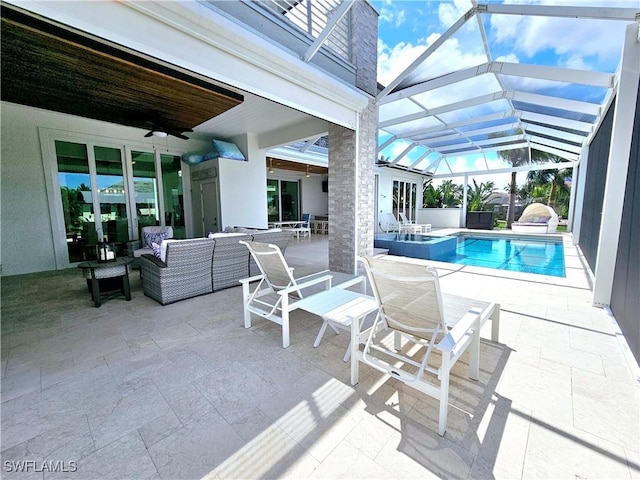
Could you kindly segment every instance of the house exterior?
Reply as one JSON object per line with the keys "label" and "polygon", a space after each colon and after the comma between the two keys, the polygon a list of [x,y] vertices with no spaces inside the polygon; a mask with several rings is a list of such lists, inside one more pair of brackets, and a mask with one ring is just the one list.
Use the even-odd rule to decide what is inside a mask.
{"label": "house exterior", "polygon": [[[60,2],[11,0],[2,3],[2,50],[0,258],[2,276],[69,268],[83,255],[83,248],[105,235],[135,239],[145,219],[175,226],[181,236],[189,237],[235,225],[266,228],[268,220],[267,157],[282,146],[328,137],[328,176],[302,180],[302,199],[314,213],[330,215],[329,266],[335,271],[354,272],[357,256],[371,252],[377,214],[392,211],[392,188],[421,188],[421,175],[383,169],[377,172],[375,162],[379,153],[376,69],[378,12],[367,2],[336,2],[323,14],[318,31],[306,30],[314,21],[313,2],[303,1],[286,10],[277,1],[141,2]],[[640,282],[639,189],[638,21],[627,27],[621,81],[575,171],[569,218],[575,241],[593,273],[593,304],[610,308],[637,360],[640,356],[639,297]],[[213,138],[235,143],[248,161],[221,158],[193,165],[182,162],[183,154],[208,154]],[[456,226],[438,222],[416,202],[415,221],[440,226]],[[192,128],[187,139],[149,134],[165,125],[169,124],[179,135]],[[67,175],[83,175],[87,182],[62,189],[61,167]],[[68,229],[72,212],[85,223]],[[75,210],[82,197],[82,212]],[[277,180],[297,180],[284,176]]]}
{"label": "house exterior", "polygon": [[[2,276],[69,268],[82,258],[82,247],[75,245],[85,229],[85,245],[109,233],[109,240],[136,239],[145,221],[175,225],[180,236],[191,237],[233,225],[267,228],[267,151],[282,146],[328,134],[329,159],[327,212],[334,220],[330,234],[331,269],[353,272],[357,256],[372,249],[373,197],[372,185],[376,144],[377,113],[372,101],[376,86],[377,11],[367,2],[351,2],[327,12],[310,12],[307,22],[319,22],[327,38],[305,32],[293,12],[279,9],[278,2],[16,2],[2,3],[2,217]],[[219,158],[193,166],[180,160],[184,155],[209,153],[214,138],[236,143],[247,161]],[[163,129],[168,123],[178,135],[193,128],[186,140],[172,135],[158,137],[150,131]],[[65,187],[64,182],[73,176],[87,180]],[[77,218],[80,207],[83,224],[70,226],[70,218]],[[310,188],[321,189],[319,178]]]}

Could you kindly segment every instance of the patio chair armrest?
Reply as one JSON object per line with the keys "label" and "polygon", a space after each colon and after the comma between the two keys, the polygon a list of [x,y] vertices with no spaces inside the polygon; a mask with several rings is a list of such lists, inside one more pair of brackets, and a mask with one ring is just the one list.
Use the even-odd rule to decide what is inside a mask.
{"label": "patio chair armrest", "polygon": [[[312,278],[316,277],[320,274],[327,272],[328,274],[329,270],[325,269],[326,270],[319,271],[311,274],[296,278],[297,283],[298,282],[306,282],[307,277],[308,278]],[[291,271],[293,275],[294,267],[290,267],[290,271]]]}
{"label": "patio chair armrest", "polygon": [[461,341],[466,337],[470,338],[469,332],[471,331],[471,333],[480,329],[480,318],[482,311],[477,308],[471,308],[462,318],[443,338],[436,346],[439,351],[443,352],[456,354],[459,349],[466,347],[466,343]]}
{"label": "patio chair armrest", "polygon": [[297,292],[303,289],[320,283],[329,281],[330,282],[333,277],[332,275],[324,275],[317,278],[301,283],[296,284],[298,285],[291,286],[278,291],[277,293],[282,296],[286,296],[293,292]]}
{"label": "patio chair armrest", "polygon": [[162,268],[166,268],[167,266],[165,262],[164,262],[159,258],[154,255],[150,254],[144,254],[139,258],[147,260],[156,266]]}
{"label": "patio chair armrest", "polygon": [[264,275],[261,274],[250,277],[241,279],[239,281],[242,285],[252,283],[259,280],[260,280],[264,278]]}

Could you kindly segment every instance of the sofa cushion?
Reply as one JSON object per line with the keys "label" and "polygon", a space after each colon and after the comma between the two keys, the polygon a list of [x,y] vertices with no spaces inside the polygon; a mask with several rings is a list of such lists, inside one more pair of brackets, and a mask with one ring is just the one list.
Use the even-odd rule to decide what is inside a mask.
{"label": "sofa cushion", "polygon": [[243,233],[233,232],[220,232],[216,233],[210,233],[208,234],[208,238],[213,239],[220,238],[224,238],[238,236],[245,236],[247,235]]}

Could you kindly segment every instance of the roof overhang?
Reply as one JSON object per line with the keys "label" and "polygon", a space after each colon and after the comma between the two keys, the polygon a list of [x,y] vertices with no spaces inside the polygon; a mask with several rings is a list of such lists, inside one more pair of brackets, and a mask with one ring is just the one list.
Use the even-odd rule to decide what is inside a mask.
{"label": "roof overhang", "polygon": [[351,129],[356,128],[358,115],[368,104],[371,98],[354,87],[339,80],[297,57],[290,52],[254,33],[207,2],[85,2],[65,1],[55,2],[32,0],[11,0],[10,3],[31,12],[130,49],[160,61],[227,86],[238,91],[245,91],[314,116]]}
{"label": "roof overhang", "polygon": [[242,95],[225,87],[102,39],[9,5],[2,4],[2,43],[1,58],[3,77],[1,87],[3,101],[134,127],[178,133],[192,128],[211,118],[221,114],[243,102]]}

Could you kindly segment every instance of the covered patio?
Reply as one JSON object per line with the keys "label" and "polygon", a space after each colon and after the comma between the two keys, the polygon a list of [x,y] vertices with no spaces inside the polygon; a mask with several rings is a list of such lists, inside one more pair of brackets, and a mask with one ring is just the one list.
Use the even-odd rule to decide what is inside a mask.
{"label": "covered patio", "polygon": [[[573,78],[566,70],[523,68],[487,53],[485,61],[431,77],[419,68],[378,92],[375,74],[375,30],[360,20],[360,46],[353,64],[320,47],[325,38],[301,37],[289,25],[281,38],[282,14],[264,11],[283,2],[96,2],[33,2],[13,0],[3,3],[3,25],[13,25],[15,38],[3,35],[3,49],[21,37],[36,43],[34,61],[16,47],[2,58],[16,70],[6,70],[4,86],[21,83],[31,64],[50,58],[51,38],[83,40],[82,56],[98,45],[110,59],[109,72],[125,58],[141,62],[114,79],[100,74],[89,60],[76,72],[114,81],[88,91],[107,92],[131,79],[123,99],[106,98],[103,107],[71,112],[61,107],[86,104],[83,91],[77,104],[43,91],[46,103],[33,103],[33,85],[24,85],[10,97],[3,90],[1,295],[2,455],[4,478],[185,478],[640,478],[640,372],[617,324],[638,356],[638,214],[638,19],[636,10],[621,11],[625,30],[622,69],[601,75],[578,72],[578,79],[596,82],[606,92],[594,103],[548,97],[501,83],[498,90],[460,89],[473,95],[431,105],[426,101],[433,91],[480,78],[510,76],[562,82]],[[445,291],[501,303],[500,343],[483,330],[480,381],[465,377],[465,356],[452,381],[447,434],[438,436],[436,402],[363,366],[359,385],[349,385],[349,364],[342,361],[349,336],[327,334],[317,349],[312,346],[322,320],[309,314],[294,311],[290,347],[282,350],[279,327],[261,320],[243,329],[241,286],[163,306],[144,296],[137,272],[132,275],[133,299],[115,298],[94,309],[84,279],[69,256],[55,142],[86,144],[88,170],[98,192],[95,152],[118,151],[116,163],[129,188],[128,236],[138,238],[133,190],[134,152],[149,154],[161,179],[163,157],[175,159],[176,196],[186,213],[185,236],[205,235],[202,195],[191,198],[188,192],[206,182],[217,199],[217,229],[230,225],[267,227],[266,158],[292,145],[303,151],[325,136],[332,143],[328,155],[328,212],[332,218],[330,235],[294,240],[285,258],[301,275],[319,270],[354,271],[357,256],[372,252],[375,218],[392,198],[375,189],[382,170],[441,178],[479,173],[469,168],[453,169],[448,157],[465,152],[492,152],[529,147],[556,154],[577,170],[571,234],[563,234],[568,276],[562,279],[436,263]],[[183,96],[206,87],[205,98],[223,93],[229,108],[216,117],[196,98],[203,110],[182,119],[175,113],[181,105],[150,97],[138,110],[93,118],[91,112],[109,113],[104,105],[127,103],[133,88],[153,85],[168,72],[176,76],[163,91],[172,100],[174,82],[188,80]],[[182,165],[182,154],[208,152],[212,137],[235,141],[247,154],[248,162],[220,162],[210,169]],[[489,15],[572,15],[572,10],[490,4],[475,6],[441,37],[443,44],[469,21]],[[364,2],[339,2],[340,12],[324,30],[328,34],[349,10],[374,25],[378,14]],[[469,123],[445,115],[495,102],[499,107]],[[164,194],[157,200],[160,224],[167,223]],[[580,16],[611,15],[604,10],[579,9]],[[31,37],[35,25],[42,26],[42,44]],[[275,19],[272,29],[255,32],[267,18]],[[435,47],[414,61],[416,68],[433,53]],[[45,88],[52,74],[33,77]],[[132,74],[152,65],[141,82]],[[496,172],[530,168],[499,165]],[[94,213],[102,215],[100,201],[94,200]],[[187,141],[174,135],[193,130]]]}
{"label": "covered patio", "polygon": [[[484,269],[437,263],[445,291],[499,302],[502,307],[500,343],[490,342],[490,331],[483,331],[480,381],[470,381],[465,375],[465,358],[452,379],[448,430],[444,438],[438,435],[436,402],[362,366],[360,383],[354,388],[349,383],[349,364],[341,361],[349,336],[327,334],[317,350],[311,347],[322,320],[298,310],[292,316],[291,348],[281,349],[279,327],[271,322],[256,320],[250,331],[243,328],[240,286],[163,307],[142,294],[137,272],[132,275],[133,299],[115,298],[94,309],[82,275],[75,268],[3,278],[2,285],[2,446],[3,478],[428,478],[634,478],[639,475],[640,432],[638,374],[607,311],[592,306],[589,273],[569,235],[565,236],[566,280],[530,274],[487,273]],[[328,241],[324,236],[295,241],[286,251],[287,262],[302,274],[328,267]]]}

